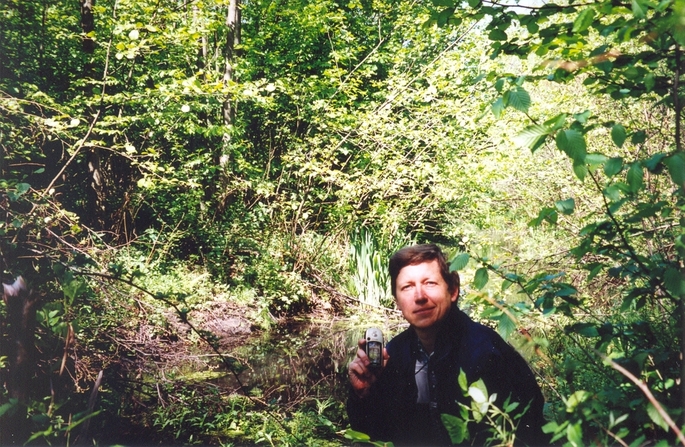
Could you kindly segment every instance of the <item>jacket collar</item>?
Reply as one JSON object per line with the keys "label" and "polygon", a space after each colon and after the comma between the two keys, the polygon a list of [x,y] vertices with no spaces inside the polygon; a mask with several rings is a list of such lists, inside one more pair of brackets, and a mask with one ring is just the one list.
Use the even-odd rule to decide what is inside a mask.
{"label": "jacket collar", "polygon": [[[440,323],[440,327],[436,336],[435,348],[431,359],[440,360],[447,356],[455,347],[459,345],[465,325],[464,319],[468,318],[454,303],[451,308],[450,311]],[[412,360],[416,360],[419,352],[419,340],[415,330],[411,327],[411,334],[410,343]]]}

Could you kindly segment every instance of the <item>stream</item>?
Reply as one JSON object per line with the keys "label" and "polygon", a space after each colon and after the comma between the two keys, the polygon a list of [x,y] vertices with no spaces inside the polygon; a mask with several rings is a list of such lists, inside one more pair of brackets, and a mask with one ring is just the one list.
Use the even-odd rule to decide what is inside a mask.
{"label": "stream", "polygon": [[377,321],[365,324],[357,320],[332,319],[328,321],[318,320],[291,320],[278,325],[273,329],[248,340],[246,344],[236,349],[233,354],[243,363],[245,369],[237,375],[231,373],[217,379],[215,383],[223,388],[233,389],[238,393],[242,385],[243,390],[259,397],[267,402],[287,405],[296,405],[304,399],[322,398],[346,399],[347,365],[353,358],[356,352],[358,339],[362,338],[367,327],[374,326],[381,327],[386,335],[393,335],[403,328],[396,323],[392,325]]}

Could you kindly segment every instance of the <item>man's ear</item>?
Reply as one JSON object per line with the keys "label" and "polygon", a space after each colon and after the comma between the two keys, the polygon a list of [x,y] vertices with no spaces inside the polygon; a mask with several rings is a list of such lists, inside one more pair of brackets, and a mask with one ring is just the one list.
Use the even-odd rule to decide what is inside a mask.
{"label": "man's ear", "polygon": [[452,294],[450,298],[451,300],[451,302],[456,303],[458,299],[460,291],[459,287],[456,287],[455,291]]}

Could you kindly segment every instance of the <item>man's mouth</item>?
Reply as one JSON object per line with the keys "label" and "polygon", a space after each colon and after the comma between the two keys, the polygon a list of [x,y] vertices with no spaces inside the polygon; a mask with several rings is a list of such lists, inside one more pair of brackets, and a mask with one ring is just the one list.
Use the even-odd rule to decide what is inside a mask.
{"label": "man's mouth", "polygon": [[431,312],[433,310],[432,306],[431,308],[422,308],[414,311],[414,314],[421,315],[427,314]]}

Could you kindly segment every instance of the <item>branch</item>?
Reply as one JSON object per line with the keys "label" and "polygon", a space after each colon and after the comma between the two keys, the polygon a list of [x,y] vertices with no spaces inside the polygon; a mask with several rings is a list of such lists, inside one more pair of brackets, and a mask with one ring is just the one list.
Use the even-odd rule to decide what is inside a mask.
{"label": "branch", "polygon": [[614,368],[634,383],[645,395],[650,402],[656,409],[659,414],[664,420],[676,435],[681,444],[685,447],[685,437],[682,432],[677,426],[662,406],[656,399],[647,385],[626,369],[603,354],[598,352],[602,359],[608,363]]}
{"label": "branch", "polygon": [[70,158],[65,164],[59,172],[53,179],[50,183],[42,192],[38,198],[43,198],[52,188],[56,182],[58,178],[62,176],[62,175],[66,169],[76,157],[80,151],[84,146],[100,116],[100,110],[98,110],[95,115],[84,138],[80,140],[80,142],[78,146]]}
{"label": "branch", "polygon": [[[220,351],[216,344],[205,335],[202,331],[198,329],[188,320],[187,313],[179,308],[179,307],[168,299],[161,295],[155,294],[136,284],[131,280],[104,273],[81,271],[75,271],[77,275],[102,278],[112,281],[119,281],[132,287],[155,299],[164,303],[174,309],[182,322],[214,351],[221,360],[224,365],[233,375],[243,393],[250,401],[263,407],[264,411],[278,423],[284,431],[298,438],[297,434],[288,429],[283,423],[268,407],[266,403],[254,398],[246,391],[246,387],[242,382],[238,373],[233,366],[233,362],[229,360],[228,356]],[[237,358],[231,357],[233,361],[237,362]]]}

